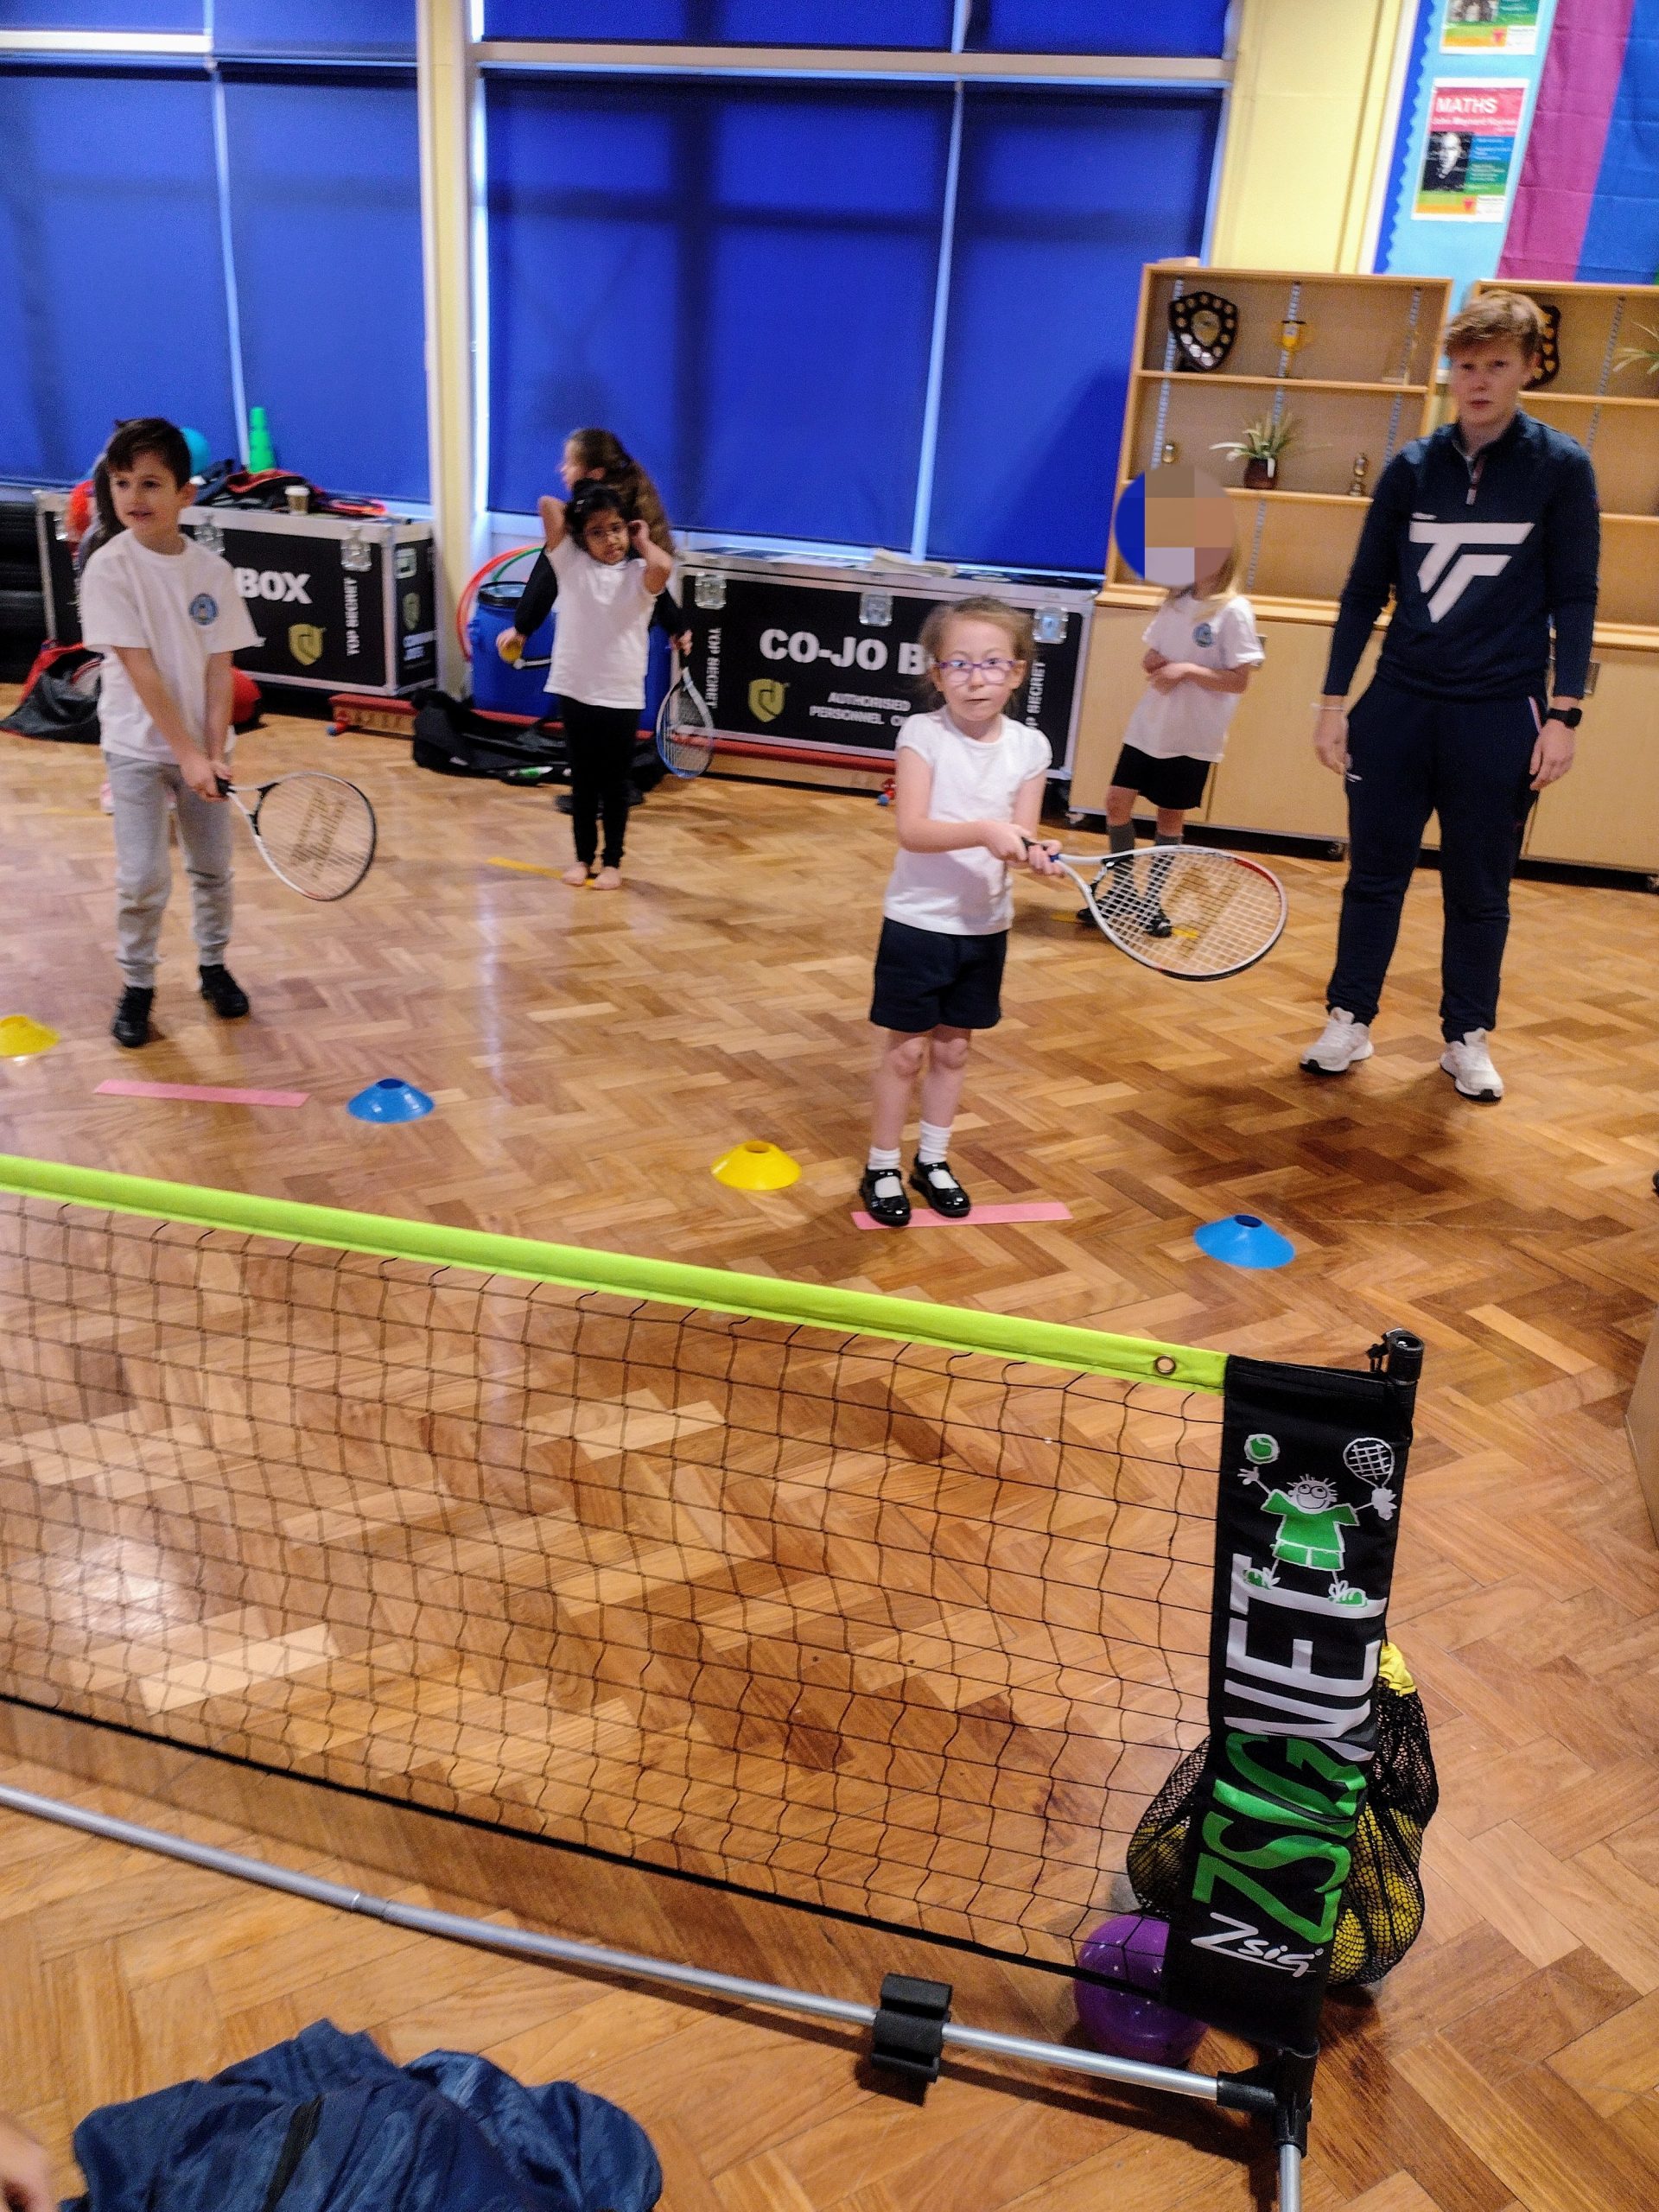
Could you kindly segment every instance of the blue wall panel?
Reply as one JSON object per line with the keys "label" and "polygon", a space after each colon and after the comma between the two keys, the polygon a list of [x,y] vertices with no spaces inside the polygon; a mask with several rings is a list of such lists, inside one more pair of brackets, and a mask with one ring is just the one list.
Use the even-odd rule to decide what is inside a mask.
{"label": "blue wall panel", "polygon": [[944,389],[930,550],[941,557],[1098,571],[1103,563],[1142,264],[1154,258],[1200,252],[1219,109],[1216,97],[1038,95],[980,90],[968,95]]}
{"label": "blue wall panel", "polygon": [[908,542],[918,453],[950,112],[949,92],[806,92],[762,86],[612,86],[541,81],[493,84],[490,105],[493,505],[522,511],[551,486],[563,435],[583,423],[613,428],[658,476],[675,520],[689,527],[856,542]]}
{"label": "blue wall panel", "polygon": [[231,82],[226,89],[233,237],[247,399],[267,408],[279,460],[333,489],[424,500],[428,490],[416,92],[412,83]]}
{"label": "blue wall panel", "polygon": [[0,474],[43,482],[75,480],[86,472],[118,416],[159,413],[200,429],[217,452],[234,451],[235,435],[208,87],[204,79],[151,75],[127,79],[98,72],[0,74]]}

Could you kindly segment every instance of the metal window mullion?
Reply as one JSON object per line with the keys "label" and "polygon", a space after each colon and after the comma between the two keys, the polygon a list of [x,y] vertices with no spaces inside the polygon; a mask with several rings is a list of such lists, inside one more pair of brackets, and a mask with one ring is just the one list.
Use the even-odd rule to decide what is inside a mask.
{"label": "metal window mullion", "polygon": [[204,0],[204,29],[211,96],[222,278],[226,301],[232,404],[238,455],[245,467],[251,456],[248,408],[238,283],[236,270],[228,145],[228,123],[224,84],[213,51],[215,0]]}
{"label": "metal window mullion", "polygon": [[[964,86],[958,79],[954,93],[943,207],[934,306],[910,551],[913,559],[926,559],[937,458],[952,278],[964,107]],[[958,27],[965,30],[966,5],[958,4]]]}

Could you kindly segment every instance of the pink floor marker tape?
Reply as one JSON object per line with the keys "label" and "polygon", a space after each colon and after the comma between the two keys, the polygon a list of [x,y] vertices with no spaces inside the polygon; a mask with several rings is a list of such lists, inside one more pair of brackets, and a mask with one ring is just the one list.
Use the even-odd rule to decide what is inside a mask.
{"label": "pink floor marker tape", "polygon": [[[970,1228],[1008,1224],[1071,1220],[1070,1209],[1060,1202],[1033,1202],[1026,1204],[976,1205],[968,1216],[954,1220],[938,1214],[920,1203],[914,1207],[910,1227]],[[883,1227],[861,1210],[855,1210],[851,1217],[860,1230],[874,1230]]]}
{"label": "pink floor marker tape", "polygon": [[252,1106],[297,1108],[308,1103],[309,1094],[285,1090],[254,1090],[111,1079],[97,1085],[96,1094],[162,1100],[179,1100]]}

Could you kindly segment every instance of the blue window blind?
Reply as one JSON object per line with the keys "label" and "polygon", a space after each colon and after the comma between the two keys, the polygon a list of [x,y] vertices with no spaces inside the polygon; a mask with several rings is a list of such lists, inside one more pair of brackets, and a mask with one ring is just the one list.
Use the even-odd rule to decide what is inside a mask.
{"label": "blue window blind", "polygon": [[486,0],[485,35],[493,39],[557,39],[849,47],[950,47],[954,10],[951,0]]}
{"label": "blue window blind", "polygon": [[200,34],[205,29],[203,0],[0,0],[0,28],[54,30],[88,30]]}
{"label": "blue window blind", "polygon": [[969,48],[1001,51],[1169,56],[1220,56],[1224,51],[1229,0],[972,0],[968,41]]}
{"label": "blue window blind", "polygon": [[232,214],[245,388],[250,403],[265,405],[280,461],[331,488],[423,500],[429,487],[423,364],[423,304],[416,96],[413,82],[251,81],[232,79],[226,87]]}
{"label": "blue window blind", "polygon": [[0,74],[0,475],[45,482],[73,482],[86,473],[118,416],[159,413],[200,429],[218,454],[236,447],[208,86],[204,79],[48,72]]}
{"label": "blue window blind", "polygon": [[656,475],[677,524],[753,535],[907,543],[920,440],[950,116],[948,91],[800,90],[756,85],[608,85],[538,79],[490,86],[491,505],[520,512],[551,487],[563,436],[580,424],[610,427]]}
{"label": "blue window blind", "polygon": [[214,0],[213,32],[215,52],[226,57],[315,58],[415,60],[416,42],[416,0]]}
{"label": "blue window blind", "polygon": [[1097,571],[1103,563],[1142,264],[1154,258],[1200,252],[1220,103],[1213,95],[1033,95],[982,88],[968,93],[930,551],[943,558]]}

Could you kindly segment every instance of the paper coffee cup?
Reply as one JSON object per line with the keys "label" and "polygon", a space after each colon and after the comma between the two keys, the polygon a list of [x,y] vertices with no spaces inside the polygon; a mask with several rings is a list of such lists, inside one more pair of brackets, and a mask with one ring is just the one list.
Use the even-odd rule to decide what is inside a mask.
{"label": "paper coffee cup", "polygon": [[308,486],[291,484],[285,487],[286,498],[289,512],[298,514],[309,512],[310,490]]}

